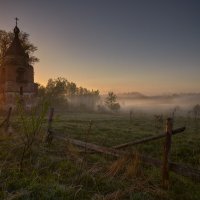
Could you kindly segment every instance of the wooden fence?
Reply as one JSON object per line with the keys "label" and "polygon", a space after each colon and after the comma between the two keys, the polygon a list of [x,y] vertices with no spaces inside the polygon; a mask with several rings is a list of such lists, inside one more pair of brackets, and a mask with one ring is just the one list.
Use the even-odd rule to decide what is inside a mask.
{"label": "wooden fence", "polygon": [[[164,188],[168,188],[169,186],[169,171],[171,171],[175,172],[175,173],[183,176],[188,177],[195,181],[200,181],[200,170],[192,168],[184,164],[180,164],[176,163],[170,161],[170,152],[172,137],[173,136],[177,134],[182,133],[185,131],[186,127],[182,127],[177,129],[173,129],[173,122],[172,118],[168,118],[166,122],[166,131],[163,133],[159,134],[155,136],[148,137],[138,140],[134,141],[130,141],[130,142],[111,147],[107,147],[89,143],[86,141],[82,141],[62,136],[52,130],[49,132],[53,133],[52,138],[58,139],[86,149],[91,150],[94,152],[98,152],[103,154],[110,155],[116,157],[127,156],[131,154],[127,152],[124,149],[130,146],[141,144],[148,142],[154,141],[162,138],[166,138],[165,139],[163,146],[163,159],[161,160],[156,159],[146,155],[142,154],[139,155],[142,162],[148,165],[150,165],[161,168],[162,182],[162,184]],[[50,119],[54,116],[50,114],[49,120],[47,121],[52,122],[52,119]],[[51,125],[48,125],[48,133],[49,131],[49,126],[52,127]]]}
{"label": "wooden fence", "polygon": [[[162,161],[143,154],[139,155],[141,161],[146,164],[161,168],[162,184],[163,188],[169,188],[169,171],[173,171],[177,174],[190,178],[196,181],[200,181],[200,170],[192,168],[184,164],[180,164],[176,163],[170,161],[170,156],[169,158],[170,153],[172,137],[173,136],[180,133],[183,133],[186,128],[182,127],[177,129],[173,129],[173,122],[172,118],[168,118],[166,122],[166,132],[153,136],[134,141],[131,141],[127,143],[121,144],[111,147],[100,146],[95,144],[90,143],[86,141],[82,141],[62,136],[54,131],[53,132],[52,126],[54,111],[51,107],[48,121],[46,141],[47,143],[51,143],[53,139],[57,139],[80,147],[86,149],[91,150],[94,152],[98,152],[103,154],[110,155],[116,157],[128,156],[131,154],[125,151],[125,148],[136,145],[157,140],[162,138],[166,138],[163,145],[163,152]],[[0,128],[4,126],[6,131],[8,128],[10,123],[10,119],[12,108],[10,108],[6,117],[4,121],[0,124]]]}

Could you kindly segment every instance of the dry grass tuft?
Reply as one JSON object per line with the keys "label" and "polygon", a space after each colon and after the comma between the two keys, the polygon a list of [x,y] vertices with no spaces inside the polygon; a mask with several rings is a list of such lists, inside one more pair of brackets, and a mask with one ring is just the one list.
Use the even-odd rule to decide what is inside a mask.
{"label": "dry grass tuft", "polygon": [[134,154],[127,156],[121,158],[113,162],[109,168],[107,174],[109,176],[115,176],[120,174],[124,174],[124,177],[127,178],[133,177],[137,175],[140,171],[140,160],[139,155],[138,153],[134,153]]}
{"label": "dry grass tuft", "polygon": [[118,191],[115,191],[106,195],[105,197],[104,195],[104,200],[121,200],[123,198],[124,194],[125,193],[120,190],[116,190]]}
{"label": "dry grass tuft", "polygon": [[130,159],[126,166],[125,172],[124,175],[126,178],[131,178],[136,176],[141,172],[140,168],[141,170],[140,165],[140,161],[139,154],[137,153],[134,154],[136,155],[130,156]]}
{"label": "dry grass tuft", "polygon": [[113,162],[109,168],[106,174],[108,176],[115,176],[123,172],[127,162],[127,158],[125,157],[123,157]]}

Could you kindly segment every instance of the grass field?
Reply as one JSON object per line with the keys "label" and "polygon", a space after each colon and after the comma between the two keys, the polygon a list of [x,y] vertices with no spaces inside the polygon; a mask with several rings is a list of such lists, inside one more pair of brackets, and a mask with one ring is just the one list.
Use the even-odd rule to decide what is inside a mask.
{"label": "grass field", "polygon": [[[195,200],[200,199],[200,183],[196,183],[188,179],[170,172],[170,187],[167,191],[162,189],[161,184],[160,169],[143,165],[140,161],[138,156],[121,158],[117,159],[107,156],[94,153],[90,153],[84,150],[80,151],[77,147],[62,141],[53,140],[52,144],[48,145],[42,141],[42,134],[45,134],[45,130],[46,124],[44,124],[40,135],[34,144],[31,152],[27,155],[23,165],[23,169],[19,170],[19,164],[22,152],[22,146],[21,141],[17,136],[17,132],[8,137],[2,130],[0,145],[0,157],[1,161],[0,170],[0,199],[74,199],[81,200],[85,199],[100,200],[128,199],[132,200],[161,199],[172,199]],[[139,113],[134,115],[132,120],[129,119],[129,114],[116,114],[76,113],[70,113],[66,114],[56,114],[53,123],[53,129],[58,133],[62,133],[62,135],[109,147],[148,136],[155,135],[163,131],[165,122],[159,124],[159,127],[155,127],[155,118],[149,114]],[[186,131],[177,135],[172,137],[172,145],[170,158],[173,162],[184,163],[195,168],[200,169],[200,135],[199,122],[191,118],[178,116],[174,120],[174,129],[186,125]],[[144,153],[161,160],[163,148],[163,138],[156,141],[131,147],[125,151]],[[17,125],[16,120],[12,119],[14,128]],[[91,124],[91,130],[88,129]],[[164,119],[168,118],[165,115]]]}

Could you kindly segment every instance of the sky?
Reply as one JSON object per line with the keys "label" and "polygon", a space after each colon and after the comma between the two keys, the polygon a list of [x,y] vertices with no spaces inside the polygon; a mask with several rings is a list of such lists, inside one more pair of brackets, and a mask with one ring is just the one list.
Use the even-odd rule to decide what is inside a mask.
{"label": "sky", "polygon": [[40,62],[34,65],[35,73],[35,81],[45,85],[49,78],[64,77],[80,86],[90,89],[99,89],[102,94],[112,91],[117,93],[126,92],[132,92],[136,91],[147,94],[159,94],[189,92],[200,92],[200,0],[19,0],[15,1],[11,0],[0,0],[0,29],[8,31],[12,31],[15,24],[14,18],[19,17],[18,26],[20,30],[30,34],[30,41],[38,47],[38,51],[34,54],[40,59]]}

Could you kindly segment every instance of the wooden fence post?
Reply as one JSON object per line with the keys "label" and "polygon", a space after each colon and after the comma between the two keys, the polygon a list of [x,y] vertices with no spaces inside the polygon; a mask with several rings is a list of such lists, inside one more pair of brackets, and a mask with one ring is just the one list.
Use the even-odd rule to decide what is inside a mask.
{"label": "wooden fence post", "polygon": [[54,112],[54,108],[51,108],[50,111],[48,121],[48,125],[47,132],[46,141],[47,143],[51,143],[53,138],[53,133],[51,129],[52,129],[52,124]]}
{"label": "wooden fence post", "polygon": [[9,128],[10,124],[10,118],[12,110],[12,107],[9,107],[9,109],[8,114],[6,118],[6,120],[5,124],[6,122],[5,127],[5,131],[7,132]]}
{"label": "wooden fence post", "polygon": [[130,122],[132,122],[133,118],[133,111],[131,109],[129,115]]}
{"label": "wooden fence post", "polygon": [[162,174],[162,185],[164,189],[168,189],[169,187],[169,157],[171,145],[171,138],[173,127],[173,122],[172,118],[168,118],[166,124],[166,137],[164,145],[163,153],[163,157]]}
{"label": "wooden fence post", "polygon": [[9,107],[8,113],[6,117],[2,123],[1,122],[0,127],[4,127],[5,132],[7,132],[10,125],[10,118],[12,110],[12,107]]}

